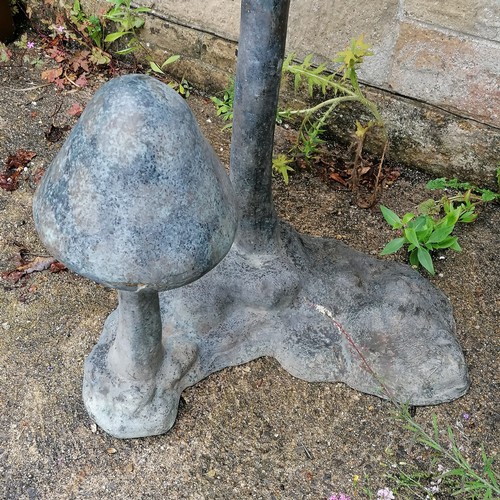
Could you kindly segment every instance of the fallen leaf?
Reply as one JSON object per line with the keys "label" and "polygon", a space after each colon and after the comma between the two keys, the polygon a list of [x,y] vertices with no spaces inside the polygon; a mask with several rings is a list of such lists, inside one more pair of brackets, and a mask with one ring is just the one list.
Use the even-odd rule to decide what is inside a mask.
{"label": "fallen leaf", "polygon": [[76,53],[73,58],[69,62],[69,64],[73,70],[73,71],[77,72],[81,67],[85,72],[89,72],[89,61],[90,51],[81,51]]}
{"label": "fallen leaf", "polygon": [[[57,62],[59,63],[65,60],[66,59],[66,55],[64,51],[63,51],[57,47],[52,47],[46,50],[46,54]],[[44,78],[43,75],[42,73],[42,78]],[[61,71],[62,73],[62,68]],[[51,70],[46,70],[49,71]]]}
{"label": "fallen leaf", "polygon": [[0,277],[9,281],[12,283],[17,283],[25,274],[25,273],[18,271],[12,271],[8,272],[0,273]]}
{"label": "fallen leaf", "polygon": [[216,474],[216,471],[213,469],[212,469],[207,472],[207,476],[210,478],[214,478]]}
{"label": "fallen leaf", "polygon": [[62,67],[59,67],[55,68],[46,70],[41,73],[41,78],[51,83],[56,82],[57,79],[62,75],[63,71]]}
{"label": "fallen leaf", "polygon": [[67,270],[67,267],[62,263],[56,260],[56,261],[51,264],[49,268],[49,271],[52,273],[56,273],[58,272]]}
{"label": "fallen leaf", "polygon": [[347,184],[345,180],[338,174],[334,172],[332,172],[329,174],[329,178],[345,186]]}
{"label": "fallen leaf", "polygon": [[58,272],[67,269],[64,265],[52,257],[36,257],[31,261],[25,262],[21,256],[19,264],[14,271],[8,271],[1,274],[1,277],[13,283],[17,283],[23,276],[36,272],[44,271],[48,269],[51,272]]}
{"label": "fallen leaf", "polygon": [[132,463],[128,463],[130,464],[127,464],[125,468],[125,472],[130,473],[132,473],[134,470],[134,464]]}
{"label": "fallen leaf", "polygon": [[[72,116],[78,116],[82,113],[83,109],[79,103],[73,103],[71,107],[68,109],[67,113]],[[78,79],[77,82],[75,83],[78,83]]]}
{"label": "fallen leaf", "polygon": [[22,271],[26,274],[30,274],[30,273],[44,270],[49,269],[52,264],[57,260],[52,257],[35,257],[35,259],[25,264],[21,265],[16,268],[17,271]]}
{"label": "fallen leaf", "polygon": [[88,82],[85,76],[85,74],[81,74],[75,82],[75,84],[79,87],[83,87],[87,86]]}
{"label": "fallen leaf", "polygon": [[35,172],[33,178],[33,180],[35,184],[39,184],[45,172],[45,169],[43,168],[38,168]]}
{"label": "fallen leaf", "polygon": [[6,163],[7,168],[12,169],[16,169],[23,168],[36,156],[36,152],[20,149],[14,155],[10,155],[7,160]]}
{"label": "fallen leaf", "polygon": [[7,159],[4,171],[0,173],[0,188],[1,188],[7,191],[13,191],[18,188],[19,182],[19,177],[23,170],[36,155],[35,152],[19,149],[15,155],[10,155]]}
{"label": "fallen leaf", "polygon": [[113,455],[111,454],[116,454],[117,452],[117,450],[113,447],[111,447],[106,450],[108,454]]}

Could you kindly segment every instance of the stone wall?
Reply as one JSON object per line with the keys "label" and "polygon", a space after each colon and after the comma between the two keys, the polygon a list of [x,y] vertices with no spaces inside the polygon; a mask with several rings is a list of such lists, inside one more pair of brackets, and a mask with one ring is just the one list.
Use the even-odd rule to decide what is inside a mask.
{"label": "stone wall", "polygon": [[[291,0],[287,51],[296,53],[298,59],[315,52],[317,62],[329,61],[354,38],[362,33],[373,48],[374,55],[366,60],[360,73],[361,78],[377,101],[385,119],[392,139],[390,153],[391,159],[427,170],[436,175],[455,175],[484,184],[494,185],[494,173],[500,157],[500,0],[342,0]],[[160,61],[174,53],[183,55],[175,69],[177,75],[212,90],[223,88],[234,69],[239,28],[240,0],[142,0],[140,4],[152,7],[154,11],[148,17],[143,34]],[[349,110],[344,108],[342,117],[332,123],[332,128],[342,136],[344,127],[340,126]],[[81,0],[85,8],[95,11],[100,0]]]}

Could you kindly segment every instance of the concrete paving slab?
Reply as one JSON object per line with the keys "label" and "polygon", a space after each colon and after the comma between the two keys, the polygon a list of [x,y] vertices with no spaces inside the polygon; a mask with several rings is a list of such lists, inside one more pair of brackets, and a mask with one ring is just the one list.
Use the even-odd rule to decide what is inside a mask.
{"label": "concrete paving slab", "polygon": [[456,0],[452,2],[433,0],[405,0],[404,7],[405,14],[411,18],[444,27],[459,32],[468,34],[486,39],[500,41],[500,2],[497,0]]}
{"label": "concrete paving slab", "polygon": [[[494,126],[500,126],[500,45],[493,42],[470,39],[449,35],[409,23],[402,23],[394,57],[394,64],[389,80],[390,87],[398,93],[430,103]],[[463,103],[467,103],[466,110]]]}

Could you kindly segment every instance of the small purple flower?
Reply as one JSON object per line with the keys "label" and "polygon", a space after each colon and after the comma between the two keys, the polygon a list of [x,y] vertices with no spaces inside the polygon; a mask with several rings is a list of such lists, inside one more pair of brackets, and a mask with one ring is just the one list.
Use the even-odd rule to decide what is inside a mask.
{"label": "small purple flower", "polygon": [[57,25],[59,26],[56,26],[56,30],[60,32],[61,33],[63,33],[65,31],[65,27],[61,25]]}
{"label": "small purple flower", "polygon": [[338,493],[335,493],[331,495],[328,500],[351,500],[349,496],[342,493],[336,494]]}
{"label": "small purple flower", "polygon": [[469,420],[470,418],[470,414],[466,413],[462,413],[464,414],[462,416],[464,420]]}
{"label": "small purple flower", "polygon": [[29,49],[33,49],[35,47],[35,43],[33,41],[29,41],[28,43],[27,41],[27,48]]}
{"label": "small purple flower", "polygon": [[380,489],[377,492],[377,499],[391,500],[395,499],[393,492],[387,487]]}

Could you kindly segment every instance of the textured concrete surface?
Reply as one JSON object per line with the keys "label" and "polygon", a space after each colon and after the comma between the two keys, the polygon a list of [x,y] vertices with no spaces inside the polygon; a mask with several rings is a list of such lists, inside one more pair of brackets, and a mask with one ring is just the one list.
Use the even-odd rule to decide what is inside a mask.
{"label": "textured concrete surface", "polygon": [[452,2],[431,0],[405,0],[403,4],[404,12],[409,18],[427,23],[430,26],[440,27],[462,33],[472,35],[479,38],[500,41],[500,2],[493,0],[456,0]]}
{"label": "textured concrete surface", "polygon": [[387,84],[397,93],[418,99],[434,105],[442,107],[459,115],[498,127],[500,126],[500,44],[485,40],[469,39],[459,35],[446,34],[431,28],[405,22],[400,25],[400,32],[394,55],[394,64]]}
{"label": "textured concrete surface", "polygon": [[[358,392],[341,383],[308,383],[289,375],[276,360],[265,358],[218,372],[183,392],[178,419],[169,433],[156,437],[128,440],[114,439],[93,423],[82,403],[81,388],[84,361],[98,340],[105,319],[116,306],[116,292],[69,272],[52,273],[44,271],[30,273],[15,284],[0,276],[0,498],[12,500],[200,500],[269,499],[284,500],[325,499],[335,492],[342,492],[357,500],[369,497],[362,491],[368,487],[374,497],[379,488],[390,487],[398,498],[412,498],[412,492],[398,490],[395,481],[386,477],[389,470],[439,475],[431,454],[394,418],[395,408],[390,402]],[[449,297],[455,312],[458,339],[465,353],[472,383],[466,396],[438,406],[417,408],[416,422],[432,434],[432,414],[436,415],[442,438],[446,440],[446,427],[451,425],[461,451],[478,473],[482,473],[481,443],[489,457],[500,448],[498,425],[500,278],[498,247],[500,239],[500,206],[491,203],[483,207],[477,221],[458,229],[463,253],[446,252],[435,262],[437,275],[429,280]],[[57,143],[48,142],[44,134],[51,124],[73,126],[76,119],[65,112],[76,102],[84,107],[103,80],[93,73],[86,88],[62,92],[40,80],[40,69],[21,65],[22,49],[14,46],[15,63],[0,70],[0,103],[10,103],[0,107],[0,157],[2,162],[21,148],[36,152],[16,192],[0,191],[0,274],[15,269],[21,244],[32,257],[47,254],[35,232],[30,208],[38,171],[50,164],[69,131]],[[360,251],[377,254],[394,235],[379,211],[357,208],[351,193],[318,175],[315,169],[296,169],[286,186],[278,175],[272,179],[276,212],[302,233],[339,239]],[[433,194],[424,188],[429,178],[416,171],[402,168],[400,177],[382,192],[382,203],[400,214],[410,211]],[[188,101],[204,132],[223,161],[228,164],[229,134],[208,98],[193,92]],[[291,131],[277,127],[278,149]],[[403,262],[404,253],[384,258]],[[449,489],[442,492],[443,498],[452,498]],[[438,462],[447,468],[454,468],[450,462]],[[354,474],[361,478],[355,487]]]}

